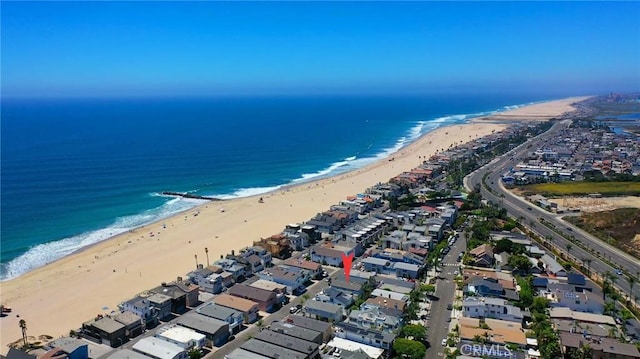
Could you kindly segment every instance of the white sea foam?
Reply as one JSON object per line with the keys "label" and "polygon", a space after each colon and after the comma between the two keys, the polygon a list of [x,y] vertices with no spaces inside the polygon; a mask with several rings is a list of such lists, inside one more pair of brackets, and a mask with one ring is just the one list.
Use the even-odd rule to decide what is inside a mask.
{"label": "white sea foam", "polygon": [[[75,236],[37,245],[31,248],[23,254],[7,263],[2,265],[2,275],[0,280],[7,280],[15,277],[59,259],[85,247],[138,227],[169,217],[175,214],[189,209],[206,202],[203,200],[179,198],[174,197],[163,204],[155,208],[136,215],[127,216],[118,218],[108,227],[93,231],[86,232]],[[152,196],[164,196],[160,194],[152,193]]]}
{"label": "white sea foam", "polygon": [[269,187],[265,187],[245,188],[238,189],[233,192],[229,194],[214,195],[213,197],[221,199],[232,199],[253,196],[262,194],[280,189],[283,186],[273,186]]}

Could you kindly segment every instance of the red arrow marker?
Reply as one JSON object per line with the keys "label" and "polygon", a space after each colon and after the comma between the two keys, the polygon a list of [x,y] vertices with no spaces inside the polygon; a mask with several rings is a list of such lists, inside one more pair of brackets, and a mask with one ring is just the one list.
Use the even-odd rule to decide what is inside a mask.
{"label": "red arrow marker", "polygon": [[345,256],[345,254],[342,254],[342,259],[345,277],[346,282],[349,282],[350,274],[351,267],[354,256],[354,253],[352,253],[348,256]]}

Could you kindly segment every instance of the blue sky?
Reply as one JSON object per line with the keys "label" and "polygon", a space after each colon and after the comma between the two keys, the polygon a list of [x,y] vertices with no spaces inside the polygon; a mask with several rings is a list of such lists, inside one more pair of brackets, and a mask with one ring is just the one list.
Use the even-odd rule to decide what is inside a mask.
{"label": "blue sky", "polygon": [[398,3],[376,2],[141,2],[3,2],[1,14],[1,54],[2,95],[6,97],[223,94],[229,93],[400,92],[524,91],[575,94],[606,93],[610,91],[640,91],[640,2],[416,2]]}

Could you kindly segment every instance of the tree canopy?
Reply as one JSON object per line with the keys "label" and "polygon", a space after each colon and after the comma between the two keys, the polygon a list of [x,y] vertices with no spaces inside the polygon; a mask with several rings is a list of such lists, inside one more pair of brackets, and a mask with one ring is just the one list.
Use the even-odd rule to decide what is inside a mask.
{"label": "tree canopy", "polygon": [[393,349],[396,353],[398,357],[410,359],[423,359],[426,352],[426,348],[425,345],[417,341],[401,338],[397,338],[393,344]]}

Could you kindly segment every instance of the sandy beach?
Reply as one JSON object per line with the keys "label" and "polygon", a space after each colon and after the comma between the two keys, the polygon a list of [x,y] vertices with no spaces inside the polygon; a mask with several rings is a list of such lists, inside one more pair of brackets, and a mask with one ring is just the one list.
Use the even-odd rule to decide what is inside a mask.
{"label": "sandy beach", "polygon": [[[217,260],[220,256],[250,245],[255,240],[280,232],[286,224],[303,222],[349,195],[358,193],[379,182],[385,182],[402,171],[410,170],[421,163],[420,157],[429,157],[437,151],[505,128],[507,124],[488,121],[475,121],[469,124],[444,127],[430,133],[392,155],[394,161],[382,160],[356,171],[330,178],[311,182],[263,195],[264,203],[259,203],[256,196],[220,202],[210,202],[187,212],[115,237],[28,273],[20,277],[0,284],[0,298],[3,303],[14,308],[8,317],[0,318],[1,353],[7,353],[7,344],[22,338],[18,321],[25,319],[29,336],[49,335],[56,337],[67,334],[97,314],[117,309],[118,304],[145,290],[184,275],[196,267],[196,254],[198,263],[206,264],[205,246],[209,251],[209,263]],[[521,108],[492,117],[513,120],[550,118],[572,110],[571,104],[587,97],[554,101]]]}
{"label": "sandy beach", "polygon": [[540,120],[547,120],[567,112],[570,112],[576,109],[570,105],[587,99],[591,96],[582,96],[580,97],[573,97],[561,100],[539,103],[522,107],[512,110],[498,113],[478,120],[482,121],[507,121]]}

